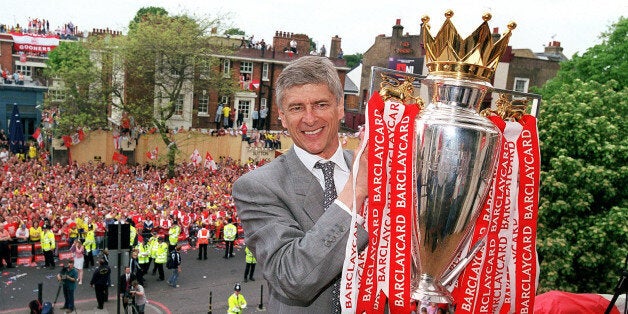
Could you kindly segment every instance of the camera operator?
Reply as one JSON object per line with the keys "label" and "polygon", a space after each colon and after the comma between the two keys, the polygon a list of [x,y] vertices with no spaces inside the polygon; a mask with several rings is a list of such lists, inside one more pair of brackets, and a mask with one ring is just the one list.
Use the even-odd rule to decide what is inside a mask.
{"label": "camera operator", "polygon": [[130,291],[131,296],[134,300],[133,301],[133,306],[135,310],[138,314],[144,314],[146,301],[145,291],[143,286],[139,284],[140,283],[136,280],[135,279],[132,283],[132,288]]}
{"label": "camera operator", "polygon": [[78,271],[74,267],[74,261],[69,259],[67,267],[63,267],[61,271],[57,276],[57,280],[62,284],[63,292],[65,300],[64,306],[60,309],[65,309],[69,313],[74,311],[74,292],[76,288],[76,283],[78,279]]}

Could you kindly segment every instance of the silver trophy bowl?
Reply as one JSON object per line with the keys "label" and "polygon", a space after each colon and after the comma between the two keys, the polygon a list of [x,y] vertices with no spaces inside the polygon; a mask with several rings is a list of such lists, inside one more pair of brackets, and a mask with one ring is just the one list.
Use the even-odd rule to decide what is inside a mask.
{"label": "silver trophy bowl", "polygon": [[[415,173],[414,177],[416,181],[413,235],[412,244],[413,266],[411,285],[411,297],[418,301],[441,303],[453,303],[451,295],[444,286],[459,274],[469,260],[460,262],[455,268],[453,264],[457,256],[461,255],[464,246],[468,245],[475,221],[483,206],[490,188],[500,143],[500,131],[491,121],[479,114],[479,110],[485,95],[492,87],[489,83],[434,76],[430,75],[424,82],[428,84],[430,101],[417,117],[415,123]],[[470,250],[470,256],[481,247],[481,243]]]}

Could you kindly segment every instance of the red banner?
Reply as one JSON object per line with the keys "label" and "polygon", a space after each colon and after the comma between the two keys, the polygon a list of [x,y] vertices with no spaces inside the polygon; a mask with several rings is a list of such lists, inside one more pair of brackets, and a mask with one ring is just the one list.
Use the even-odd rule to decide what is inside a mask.
{"label": "red banner", "polygon": [[20,33],[11,33],[14,43],[14,49],[19,52],[47,53],[51,51],[59,45],[59,37],[55,35],[24,34]]}

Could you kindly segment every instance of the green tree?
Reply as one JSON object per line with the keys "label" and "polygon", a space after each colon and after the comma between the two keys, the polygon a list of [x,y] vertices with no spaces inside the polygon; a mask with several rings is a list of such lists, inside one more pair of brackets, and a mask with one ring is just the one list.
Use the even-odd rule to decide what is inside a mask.
{"label": "green tree", "polygon": [[230,28],[226,30],[225,30],[223,34],[226,35],[245,35],[245,32],[242,30],[238,28]]}
{"label": "green tree", "polygon": [[195,95],[204,90],[211,90],[221,95],[231,95],[236,88],[236,81],[231,77],[226,77],[220,72],[220,60],[216,55],[228,56],[233,52],[222,46],[212,45],[209,35],[212,29],[220,21],[196,18],[187,15],[169,16],[150,14],[145,16],[127,36],[123,37],[116,43],[117,51],[124,62],[124,67],[127,78],[127,99],[119,108],[123,111],[131,113],[137,122],[143,125],[155,127],[169,150],[167,155],[168,161],[169,175],[174,176],[175,158],[178,151],[176,143],[172,139],[170,129],[177,126],[172,120],[173,116],[191,119],[192,113],[181,104],[185,95]]}
{"label": "green tree", "polygon": [[50,52],[49,57],[46,62],[47,66],[44,73],[54,83],[52,87],[65,96],[60,100],[48,96],[44,106],[58,108],[60,113],[57,126],[53,131],[55,136],[68,135],[76,131],[77,127],[96,128],[107,126],[107,109],[106,93],[102,89],[102,71],[91,58],[89,44],[78,42],[61,42],[57,48]]}
{"label": "green tree", "polygon": [[129,24],[129,30],[131,31],[135,30],[137,24],[141,22],[146,19],[147,16],[151,15],[168,16],[168,11],[161,7],[155,7],[151,6],[149,7],[143,7],[139,9],[134,18]]}
{"label": "green tree", "polygon": [[345,59],[347,63],[347,67],[353,69],[359,65],[362,61],[363,57],[363,54],[359,53],[355,53],[357,54],[347,55],[346,54],[343,58]]}
{"label": "green tree", "polygon": [[625,39],[628,28],[627,20],[623,17],[603,36],[604,42],[593,47],[583,54],[563,63],[557,76],[540,90],[544,100],[539,117],[542,163],[538,235],[538,251],[541,262],[540,275],[540,292],[554,289],[575,292],[611,293],[619,278],[619,271],[628,253],[628,200],[628,124],[625,118],[628,114],[628,91],[626,73],[628,65],[628,46]]}

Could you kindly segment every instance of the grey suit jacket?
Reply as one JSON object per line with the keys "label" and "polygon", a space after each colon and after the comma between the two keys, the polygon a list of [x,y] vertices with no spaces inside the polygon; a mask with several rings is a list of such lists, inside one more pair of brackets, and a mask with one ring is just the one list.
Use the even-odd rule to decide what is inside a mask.
{"label": "grey suit jacket", "polygon": [[[242,223],[247,244],[255,254],[263,270],[263,275],[269,285],[269,294],[268,313],[331,313],[332,284],[342,270],[351,217],[348,213],[334,203],[325,211],[323,207],[323,190],[314,175],[303,165],[292,148],[285,154],[277,158],[270,163],[240,177],[233,185],[233,194],[237,211]],[[361,251],[366,247],[368,240],[367,232],[360,227],[358,231],[358,246]],[[345,151],[344,156],[347,164],[351,166],[352,152]]]}

